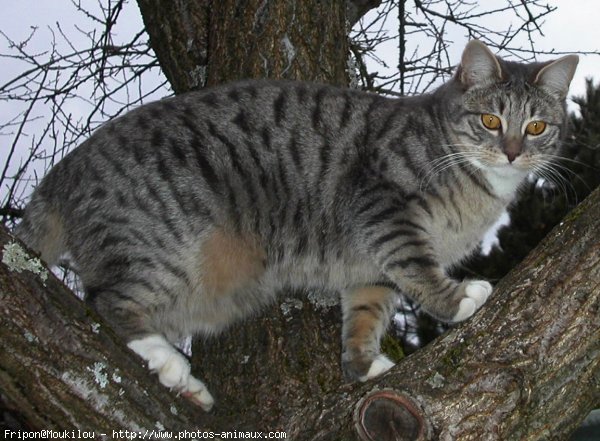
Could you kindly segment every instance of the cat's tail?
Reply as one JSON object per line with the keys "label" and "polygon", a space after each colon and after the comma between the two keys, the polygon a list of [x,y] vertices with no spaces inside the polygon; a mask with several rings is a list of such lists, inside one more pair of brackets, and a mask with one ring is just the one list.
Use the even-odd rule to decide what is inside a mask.
{"label": "cat's tail", "polygon": [[66,247],[64,225],[61,217],[57,209],[38,191],[34,191],[31,201],[27,206],[22,220],[14,230],[14,234],[24,242],[29,248],[40,253],[43,260],[50,266],[56,265],[59,261],[60,257],[67,251]]}

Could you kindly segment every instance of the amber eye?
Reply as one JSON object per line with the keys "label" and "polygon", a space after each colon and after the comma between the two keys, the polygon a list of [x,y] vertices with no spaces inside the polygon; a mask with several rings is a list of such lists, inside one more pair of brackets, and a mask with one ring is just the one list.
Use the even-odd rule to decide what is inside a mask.
{"label": "amber eye", "polygon": [[501,127],[501,121],[499,117],[495,115],[491,114],[482,114],[481,118],[482,120],[483,125],[488,129],[493,130],[499,130]]}
{"label": "amber eye", "polygon": [[539,135],[544,132],[544,131],[546,127],[546,123],[542,121],[533,121],[528,124],[526,128],[526,132],[527,134],[536,136]]}

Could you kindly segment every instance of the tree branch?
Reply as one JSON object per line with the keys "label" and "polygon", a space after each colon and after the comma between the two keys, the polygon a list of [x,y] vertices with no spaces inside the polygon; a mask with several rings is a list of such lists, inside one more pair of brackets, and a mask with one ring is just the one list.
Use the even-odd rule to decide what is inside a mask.
{"label": "tree branch", "polygon": [[[521,264],[498,284],[494,296],[473,319],[449,332],[424,349],[412,355],[386,375],[373,383],[356,387],[346,400],[339,396],[341,403],[331,414],[346,413],[345,405],[355,409],[353,419],[364,440],[418,439],[417,434],[422,432],[425,439],[452,440],[456,439],[521,440],[566,439],[600,399],[600,246],[596,234],[600,226],[600,188],[578,206]],[[406,438],[393,438],[403,432],[396,424],[404,425],[415,436]],[[385,427],[375,424],[382,411],[390,417]],[[319,418],[328,422],[329,412]]]}

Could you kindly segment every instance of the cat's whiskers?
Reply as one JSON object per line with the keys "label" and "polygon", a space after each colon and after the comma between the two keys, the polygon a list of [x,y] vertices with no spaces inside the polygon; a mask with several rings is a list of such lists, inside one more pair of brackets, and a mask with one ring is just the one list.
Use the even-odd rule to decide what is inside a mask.
{"label": "cat's whiskers", "polygon": [[444,157],[438,158],[431,163],[431,168],[422,170],[419,174],[419,188],[420,192],[425,191],[435,176],[441,173],[448,168],[469,161],[457,152]]}
{"label": "cat's whiskers", "polygon": [[[572,176],[578,180],[590,191],[592,190],[584,180],[575,171],[563,164],[565,162],[576,164],[588,168],[596,168],[577,160],[565,157],[559,155],[549,154],[544,153],[539,155],[540,159],[546,163],[557,169],[558,169],[557,174],[560,174],[561,171],[566,173]],[[561,174],[561,178],[565,179]]]}
{"label": "cat's whiskers", "polygon": [[[565,157],[559,155],[547,154],[540,154],[539,156],[541,160],[551,164],[554,167],[558,169],[557,173],[564,172],[572,176],[578,180],[585,186],[587,190],[591,192],[591,189],[585,180],[580,177],[579,174],[574,171],[562,163],[565,162],[571,163],[588,168],[598,169],[594,167],[577,160]],[[565,179],[573,188],[572,184],[561,175],[561,178]],[[576,193],[574,189],[574,193]]]}
{"label": "cat's whiskers", "polygon": [[[535,166],[533,169],[535,176],[550,184],[553,187],[558,188],[558,190],[552,192],[552,202],[554,202],[557,196],[557,193],[564,195],[567,201],[569,199],[567,195],[567,188],[564,182],[556,177],[553,171],[543,168],[539,166]],[[535,185],[539,185],[539,182]]]}
{"label": "cat's whiskers", "polygon": [[578,160],[571,158],[566,157],[559,155],[547,153],[541,153],[537,155],[545,160],[549,160],[555,162],[559,161],[562,162],[567,162],[579,165],[588,168],[597,169],[597,168]]}
{"label": "cat's whiskers", "polygon": [[563,176],[560,170],[565,170],[576,175],[576,174],[567,168],[552,161],[547,160],[540,154],[532,163],[532,169],[536,175],[537,175],[558,187],[568,203],[571,194],[577,202],[577,193],[570,181]]}
{"label": "cat's whiskers", "polygon": [[[419,182],[419,188],[420,192],[425,192],[435,177],[441,174],[448,169],[456,166],[465,165],[474,167],[472,160],[477,159],[481,160],[482,156],[479,151],[459,151],[457,152],[452,152],[435,159],[430,163],[431,167],[429,169],[421,171],[418,176]],[[443,147],[473,147],[472,145],[466,144],[456,144],[452,145],[447,145]]]}

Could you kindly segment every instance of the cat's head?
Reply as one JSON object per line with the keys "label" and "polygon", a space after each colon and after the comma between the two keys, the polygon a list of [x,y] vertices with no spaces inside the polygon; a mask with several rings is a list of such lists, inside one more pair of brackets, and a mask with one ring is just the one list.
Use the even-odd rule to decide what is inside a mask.
{"label": "cat's head", "polygon": [[559,142],[563,135],[566,112],[565,99],[578,62],[577,55],[570,55],[544,63],[521,63],[505,61],[497,57],[481,42],[474,40],[469,42],[463,52],[461,62],[453,82],[458,93],[455,97],[456,111],[450,118],[455,140],[455,147],[478,167],[502,170],[542,170],[544,164],[556,156]]}

